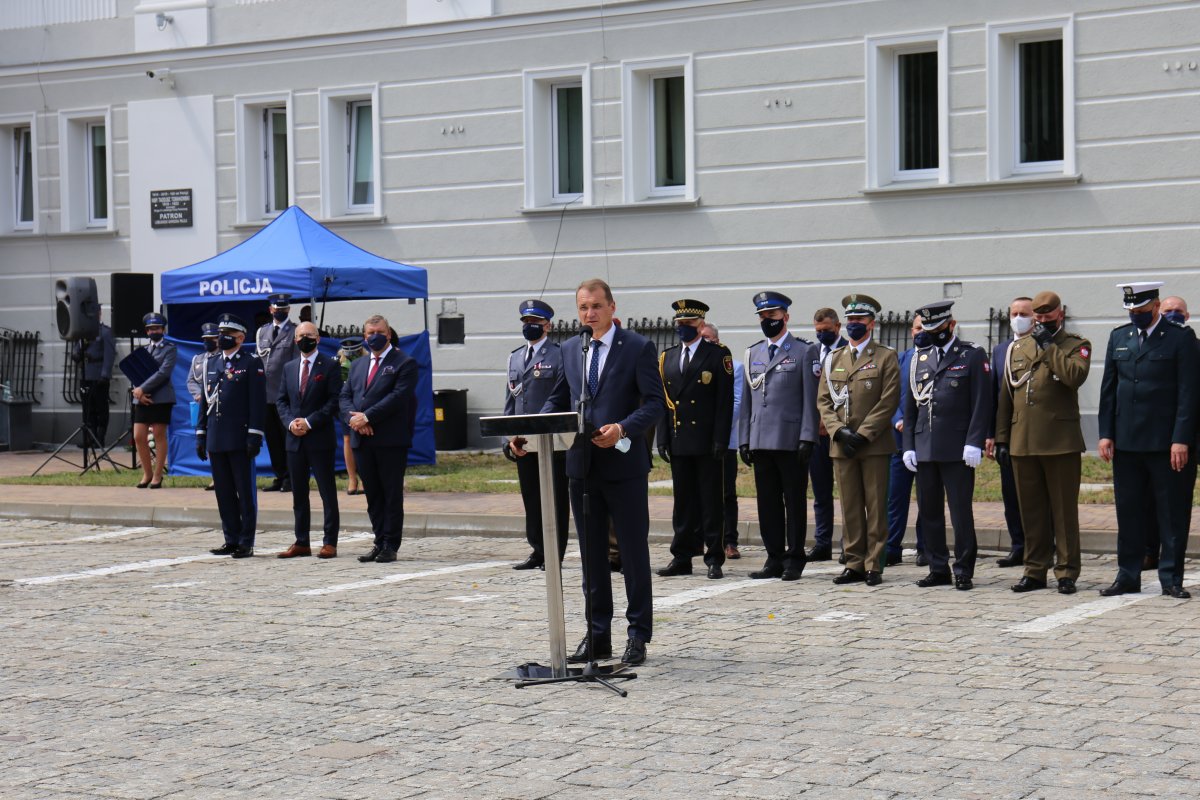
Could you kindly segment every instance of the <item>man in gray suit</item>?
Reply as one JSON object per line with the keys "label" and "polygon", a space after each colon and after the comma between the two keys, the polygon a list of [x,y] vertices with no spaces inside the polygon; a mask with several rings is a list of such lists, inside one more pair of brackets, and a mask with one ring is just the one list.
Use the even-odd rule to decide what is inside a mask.
{"label": "man in gray suit", "polygon": [[[266,376],[266,398],[278,398],[285,365],[299,357],[295,341],[295,324],[288,319],[290,308],[290,293],[277,293],[268,297],[272,321],[259,328],[256,333],[256,344],[257,354],[263,362]],[[292,492],[287,465],[286,433],[274,403],[270,402],[266,406],[265,423],[266,443],[275,479],[264,491]]]}
{"label": "man in gray suit", "polygon": [[916,583],[923,588],[951,584],[945,524],[945,504],[949,506],[955,541],[954,588],[965,591],[973,588],[973,574],[978,550],[973,515],[974,470],[979,466],[993,415],[991,375],[985,350],[958,338],[952,312],[953,301],[943,300],[928,304],[917,311],[922,329],[914,336],[915,349],[908,367],[900,379],[910,387],[903,397],[903,465],[917,475],[919,516],[930,573]]}
{"label": "man in gray suit", "polygon": [[[525,344],[511,352],[509,357],[505,392],[504,415],[539,414],[563,369],[563,355],[560,345],[547,339],[554,313],[551,306],[538,299],[527,299],[520,304],[519,310]],[[504,444],[504,455],[516,463],[526,522],[526,536],[532,553],[523,561],[513,566],[515,570],[544,569],[545,560],[539,474],[539,454],[531,443],[521,437],[514,437]],[[567,545],[569,510],[569,486],[566,470],[566,446],[555,446],[553,454],[544,454],[540,457],[552,457],[558,557],[561,563]],[[561,437],[555,436],[556,445]]]}
{"label": "man in gray suit", "polygon": [[805,398],[808,342],[794,337],[787,330],[791,300],[779,292],[763,291],[753,298],[765,338],[745,350],[742,404],[739,413],[739,450],[742,460],[754,470],[760,529],[767,556],[763,569],[749,575],[756,579],[781,578],[786,581],[799,579],[807,562],[804,549],[807,526],[807,504],[808,462],[817,438],[818,423],[814,405]]}

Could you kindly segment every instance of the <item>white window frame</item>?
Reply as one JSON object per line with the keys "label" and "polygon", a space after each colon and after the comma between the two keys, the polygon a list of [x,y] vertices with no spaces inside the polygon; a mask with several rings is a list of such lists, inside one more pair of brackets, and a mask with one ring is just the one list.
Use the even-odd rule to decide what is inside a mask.
{"label": "white window frame", "polygon": [[[40,171],[38,118],[34,113],[0,115],[0,177],[0,228],[0,234],[13,232],[26,233],[37,233],[40,226],[40,192],[39,179]],[[31,222],[17,222],[17,194],[20,188],[14,130],[26,127],[30,128],[30,143],[31,149],[33,218]]]}
{"label": "white window frame", "polygon": [[[593,201],[591,69],[588,65],[574,65],[544,69],[528,70],[523,71],[524,103],[524,140],[525,208],[535,208],[565,204],[589,206]],[[581,87],[583,119],[583,192],[579,194],[558,194],[557,189],[558,156],[554,88],[575,84]]]}
{"label": "white window frame", "polygon": [[[927,183],[946,184],[950,182],[950,142],[948,30],[941,29],[929,31],[866,38],[866,58],[867,184],[869,188],[879,188],[895,183]],[[897,62],[899,55],[935,51],[938,59],[937,81],[938,91],[938,167],[924,170],[899,170],[899,94]]]}
{"label": "white window frame", "polygon": [[[381,216],[382,202],[381,113],[378,84],[319,89],[321,154],[321,204],[323,217],[330,219],[344,217]],[[372,108],[372,143],[373,192],[369,204],[352,204],[351,127],[348,111],[351,105],[360,101],[370,101]]]}
{"label": "white window frame", "polygon": [[[691,55],[622,62],[623,108],[623,159],[625,200],[629,203],[668,199],[694,201],[696,196],[693,60]],[[684,114],[685,184],[681,186],[655,187],[655,148],[652,79],[682,75],[684,79]]]}
{"label": "white window frame", "polygon": [[[111,113],[110,108],[90,108],[59,111],[59,161],[60,201],[63,231],[113,230],[115,225],[112,170],[113,159]],[[92,151],[90,133],[94,124],[103,124],[105,128],[106,165],[105,176],[108,205],[108,217],[95,218],[93,203]]]}
{"label": "white window frame", "polygon": [[271,173],[270,153],[267,147],[269,132],[264,120],[264,111],[283,107],[286,116],[288,205],[295,204],[295,175],[294,122],[291,92],[235,96],[235,139],[238,223],[254,223],[273,219],[284,210],[272,208]]}
{"label": "white window frame", "polygon": [[[262,135],[263,161],[262,165],[263,181],[262,185],[264,214],[268,216],[276,216],[292,204],[293,189],[291,164],[292,160],[289,116],[287,107],[275,105],[262,107],[263,118],[261,127]],[[287,196],[284,201],[284,208],[276,208],[274,202],[276,172],[275,168],[274,117],[281,113],[284,119],[286,156],[285,167],[287,182]]]}
{"label": "white window frame", "polygon": [[[1075,95],[1073,16],[987,25],[988,76],[987,118],[988,122],[988,176],[992,181],[1027,175],[1052,174],[1074,175],[1077,168],[1076,157]],[[1018,47],[1022,42],[1040,41],[1062,38],[1063,62],[1063,159],[1059,161],[1021,163],[1020,158],[1020,139]]]}

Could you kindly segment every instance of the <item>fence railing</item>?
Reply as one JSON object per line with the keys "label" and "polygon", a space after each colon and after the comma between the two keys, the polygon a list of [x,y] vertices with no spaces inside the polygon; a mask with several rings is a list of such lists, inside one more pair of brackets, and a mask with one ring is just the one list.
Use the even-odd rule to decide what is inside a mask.
{"label": "fence railing", "polygon": [[[644,336],[653,342],[657,350],[661,351],[678,343],[679,339],[675,331],[675,324],[673,320],[660,317],[653,319],[644,317],[639,320],[635,319],[622,320],[622,324],[627,330],[631,330]],[[552,328],[549,335],[551,340],[559,343],[579,335],[580,323],[576,320],[559,320]]]}
{"label": "fence railing", "polygon": [[4,400],[40,403],[37,387],[38,377],[38,364],[40,345],[40,332],[20,332],[5,328],[0,328],[0,395]]}

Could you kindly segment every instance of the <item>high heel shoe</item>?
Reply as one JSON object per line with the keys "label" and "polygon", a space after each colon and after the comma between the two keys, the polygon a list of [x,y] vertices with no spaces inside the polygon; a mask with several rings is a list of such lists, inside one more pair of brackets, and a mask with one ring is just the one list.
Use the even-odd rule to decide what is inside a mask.
{"label": "high heel shoe", "polygon": [[150,489],[162,489],[162,480],[156,483],[150,483],[149,486]]}
{"label": "high heel shoe", "polygon": [[147,481],[140,482],[136,484],[136,488],[140,489],[144,489],[150,486],[150,480],[145,480]]}

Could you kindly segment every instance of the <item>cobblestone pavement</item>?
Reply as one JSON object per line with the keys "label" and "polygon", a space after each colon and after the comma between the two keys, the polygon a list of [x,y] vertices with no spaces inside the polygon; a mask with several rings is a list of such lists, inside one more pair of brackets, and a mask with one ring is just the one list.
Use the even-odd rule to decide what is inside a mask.
{"label": "cobblestone pavement", "polygon": [[[281,532],[261,535],[254,560],[207,557],[220,538],[210,530],[104,527],[0,519],[0,798],[691,798],[1119,798],[1194,796],[1200,779],[1200,600],[1184,602],[1149,594],[1102,600],[1094,592],[1115,573],[1110,557],[1085,557],[1080,595],[1007,592],[1016,572],[981,563],[975,592],[913,587],[924,571],[910,564],[888,570],[881,588],[833,586],[834,564],[815,565],[796,583],[746,581],[762,552],[749,546],[720,582],[696,576],[655,580],[656,636],[626,700],[595,687],[516,688],[490,678],[523,661],[547,659],[543,576],[508,569],[526,550],[518,540],[435,537],[406,542],[395,565],[358,564],[366,536],[347,532],[336,561],[273,559],[290,538]],[[568,557],[565,573],[569,645],[582,632],[578,558]],[[653,547],[656,567],[668,560],[665,546]]]}

